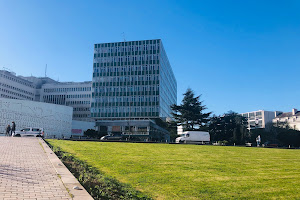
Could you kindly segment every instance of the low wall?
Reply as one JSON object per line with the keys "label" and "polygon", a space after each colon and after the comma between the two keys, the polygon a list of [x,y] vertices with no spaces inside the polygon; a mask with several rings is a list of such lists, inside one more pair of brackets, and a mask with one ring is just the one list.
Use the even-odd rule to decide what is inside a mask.
{"label": "low wall", "polygon": [[45,133],[45,137],[52,138],[60,138],[64,137],[66,138],[70,138],[71,134],[73,108],[72,107],[53,104],[31,101],[0,98],[0,133],[5,133],[6,126],[9,124],[11,125],[13,120],[16,124],[16,131],[26,127],[33,127],[44,128]]}

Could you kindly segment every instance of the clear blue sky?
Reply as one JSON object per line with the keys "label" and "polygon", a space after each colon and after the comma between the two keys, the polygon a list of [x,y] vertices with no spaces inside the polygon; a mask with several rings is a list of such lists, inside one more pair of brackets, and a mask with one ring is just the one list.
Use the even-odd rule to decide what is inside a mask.
{"label": "clear blue sky", "polygon": [[48,66],[47,75],[55,80],[64,81],[83,81],[92,80],[93,43],[123,41],[122,31],[125,33],[126,40],[137,40],[161,38],[163,42],[178,83],[178,102],[182,101],[182,95],[188,87],[192,88],[197,95],[202,94],[202,99],[210,111],[219,114],[232,110],[238,112],[254,111],[259,109],[289,111],[294,107],[300,109],[300,83],[299,79],[300,69],[300,0],[264,1],[247,0],[173,1],[154,0],[148,1],[122,1],[112,0],[108,1],[44,0],[0,0],[0,68],[8,68],[20,75],[44,76],[46,63]]}

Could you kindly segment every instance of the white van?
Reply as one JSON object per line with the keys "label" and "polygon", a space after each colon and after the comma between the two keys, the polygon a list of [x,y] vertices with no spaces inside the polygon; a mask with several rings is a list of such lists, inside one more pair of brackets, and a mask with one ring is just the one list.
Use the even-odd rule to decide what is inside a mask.
{"label": "white van", "polygon": [[42,137],[44,136],[44,132],[43,128],[35,128],[29,127],[27,128],[22,129],[19,131],[15,131],[12,136],[17,137]]}
{"label": "white van", "polygon": [[205,144],[210,142],[210,136],[209,132],[199,131],[186,131],[178,137],[176,139],[176,143],[188,143],[201,144]]}

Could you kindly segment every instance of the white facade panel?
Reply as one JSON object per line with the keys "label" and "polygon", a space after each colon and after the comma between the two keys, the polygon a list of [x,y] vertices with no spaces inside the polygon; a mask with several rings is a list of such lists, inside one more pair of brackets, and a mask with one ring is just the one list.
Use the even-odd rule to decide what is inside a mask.
{"label": "white facade panel", "polygon": [[52,138],[50,137],[60,138],[64,137],[69,139],[71,135],[72,121],[72,116],[73,108],[71,107],[65,106],[46,103],[14,99],[0,98],[0,132],[4,133],[7,125],[12,123],[13,120],[16,124],[16,131],[26,127],[35,127],[44,128],[45,133],[45,137]]}

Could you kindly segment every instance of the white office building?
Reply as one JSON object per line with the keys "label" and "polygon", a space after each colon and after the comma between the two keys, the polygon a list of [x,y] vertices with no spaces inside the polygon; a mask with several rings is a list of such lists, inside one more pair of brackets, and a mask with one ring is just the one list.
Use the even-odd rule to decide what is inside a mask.
{"label": "white office building", "polygon": [[275,117],[275,112],[273,111],[257,110],[259,111],[254,111],[240,114],[242,115],[242,116],[247,118],[248,122],[248,126],[247,128],[248,130],[258,128],[265,128],[266,124],[272,122],[272,121]]}
{"label": "white office building", "polygon": [[18,76],[17,77],[15,73],[4,70],[0,70],[0,98],[19,99],[24,100],[28,100],[32,101],[35,100],[36,88],[36,87],[33,83]]}
{"label": "white office building", "polygon": [[40,90],[40,101],[50,103],[69,106],[73,107],[73,119],[83,121],[94,121],[90,118],[91,116],[91,109],[90,111],[91,103],[91,93],[92,95],[91,86],[92,82],[88,81],[86,82],[67,82],[51,83],[43,84]]}
{"label": "white office building", "polygon": [[300,110],[299,112],[296,108],[292,109],[292,112],[278,113],[276,113],[276,117],[272,120],[274,124],[284,123],[288,123],[289,127],[293,129],[298,130],[300,131]]}
{"label": "white office building", "polygon": [[92,91],[91,90],[91,81],[83,82],[59,82],[47,77],[36,77],[32,76],[28,77],[18,76],[13,72],[11,72],[4,70],[0,70],[0,98],[18,99],[23,100],[36,101],[49,103],[61,105],[69,106],[73,107],[73,119],[81,121],[95,121],[90,118],[91,114],[90,108]]}

